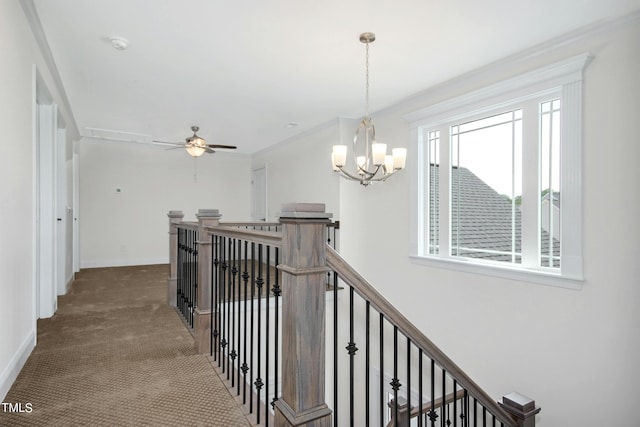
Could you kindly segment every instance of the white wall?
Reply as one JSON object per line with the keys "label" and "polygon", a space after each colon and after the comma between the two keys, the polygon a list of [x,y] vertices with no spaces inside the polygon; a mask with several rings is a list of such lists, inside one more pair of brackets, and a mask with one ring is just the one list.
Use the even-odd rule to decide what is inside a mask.
{"label": "white wall", "polygon": [[[640,109],[640,28],[638,14],[633,22],[565,43],[550,43],[544,53],[518,55],[513,65],[487,68],[413,97],[396,107],[374,115],[378,139],[394,146],[407,146],[410,142],[408,125],[402,115],[521,72],[590,50],[594,57],[585,74],[584,93],[584,134],[583,185],[585,282],[579,291],[416,265],[409,260],[410,169],[416,165],[409,158],[408,169],[384,183],[364,188],[347,181],[339,183],[339,214],[341,221],[341,253],[393,303],[495,398],[515,390],[534,398],[543,411],[537,418],[538,426],[596,426],[634,423],[636,403],[639,399],[640,321],[640,264],[637,260],[640,225],[639,159]],[[311,193],[308,198],[322,203],[323,193]],[[328,170],[326,159],[318,155],[317,163]],[[280,182],[290,182],[298,176],[280,177]],[[278,198],[288,198],[285,190]]]}
{"label": "white wall", "polygon": [[168,263],[168,222],[167,213],[171,210],[182,210],[187,221],[196,221],[195,214],[200,208],[219,209],[223,220],[250,220],[250,156],[225,152],[204,155],[196,159],[191,157],[183,150],[166,150],[162,147],[143,144],[127,143],[84,138],[79,145],[80,183],[80,259],[82,268],[108,266]]}
{"label": "white wall", "polygon": [[278,217],[282,204],[293,202],[321,202],[326,204],[326,212],[334,213],[334,219],[337,219],[339,202],[339,179],[331,170],[330,154],[332,145],[340,143],[340,119],[319,128],[314,132],[305,133],[282,143],[254,154],[252,162],[252,171],[266,166],[267,174],[267,219],[272,220]]}
{"label": "white wall", "polygon": [[[1,1],[0,6],[0,50],[2,57],[0,73],[0,126],[2,133],[0,144],[0,219],[3,225],[2,237],[0,241],[0,320],[0,400],[4,397],[35,344],[36,337],[35,284],[35,245],[34,239],[35,217],[35,156],[32,138],[34,90],[33,68],[35,64],[65,123],[71,123],[69,112],[65,109],[60,90],[56,85],[34,38],[20,3],[16,1]],[[70,131],[64,144],[69,144],[74,132]]]}

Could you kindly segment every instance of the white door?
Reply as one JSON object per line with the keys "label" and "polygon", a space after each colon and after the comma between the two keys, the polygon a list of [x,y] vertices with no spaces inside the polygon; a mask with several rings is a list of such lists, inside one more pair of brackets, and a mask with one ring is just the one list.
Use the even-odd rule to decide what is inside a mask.
{"label": "white door", "polygon": [[70,251],[67,247],[67,235],[69,231],[70,222],[68,222],[67,183],[66,152],[66,130],[58,124],[57,135],[55,143],[55,168],[56,190],[55,196],[56,216],[56,249],[54,253],[56,269],[55,281],[56,285],[57,295],[62,295],[66,294],[66,287],[68,274],[67,269],[67,255]]}
{"label": "white door", "polygon": [[37,251],[36,278],[37,314],[38,318],[45,318],[50,317],[55,313],[57,306],[56,277],[57,267],[55,254],[57,249],[56,244],[57,227],[55,198],[56,192],[55,168],[56,162],[55,150],[57,109],[54,104],[48,105],[37,104],[37,113],[36,153],[37,165],[37,186],[36,241]]}
{"label": "white door", "polygon": [[267,201],[266,194],[267,190],[266,181],[266,167],[255,169],[252,173],[252,221],[266,221],[267,215]]}

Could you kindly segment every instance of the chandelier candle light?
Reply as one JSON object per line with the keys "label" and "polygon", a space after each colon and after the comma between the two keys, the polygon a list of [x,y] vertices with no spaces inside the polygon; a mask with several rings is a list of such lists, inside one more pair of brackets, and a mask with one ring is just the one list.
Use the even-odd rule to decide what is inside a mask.
{"label": "chandelier candle light", "polygon": [[[366,45],[366,96],[365,115],[355,132],[353,143],[353,156],[355,163],[355,172],[350,172],[345,169],[348,149],[346,145],[334,145],[331,158],[333,170],[339,173],[344,178],[360,182],[361,185],[368,186],[371,182],[383,181],[405,167],[406,159],[406,148],[392,148],[392,155],[387,155],[387,144],[377,143],[375,137],[375,127],[369,115],[369,44],[375,40],[375,33],[365,32],[360,35],[360,41]],[[363,133],[363,138],[359,137]],[[363,144],[359,144],[362,140]]]}

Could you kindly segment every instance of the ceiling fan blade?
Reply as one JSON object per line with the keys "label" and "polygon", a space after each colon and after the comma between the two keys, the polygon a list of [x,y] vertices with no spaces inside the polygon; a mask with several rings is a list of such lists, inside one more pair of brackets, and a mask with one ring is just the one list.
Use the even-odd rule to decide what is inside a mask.
{"label": "ceiling fan blade", "polygon": [[185,144],[183,143],[177,143],[161,141],[159,141],[155,140],[151,142],[157,145],[164,145],[180,147],[184,147]]}
{"label": "ceiling fan blade", "polygon": [[212,144],[208,144],[207,146],[211,148],[215,148],[232,149],[237,149],[237,147],[235,146],[230,145]]}

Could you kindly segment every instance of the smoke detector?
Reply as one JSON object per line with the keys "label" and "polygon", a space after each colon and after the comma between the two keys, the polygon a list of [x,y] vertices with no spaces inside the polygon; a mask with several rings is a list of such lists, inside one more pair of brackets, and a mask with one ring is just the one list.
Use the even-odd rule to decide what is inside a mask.
{"label": "smoke detector", "polygon": [[113,47],[117,50],[124,50],[128,47],[129,43],[130,42],[126,39],[122,37],[112,37],[109,39]]}

